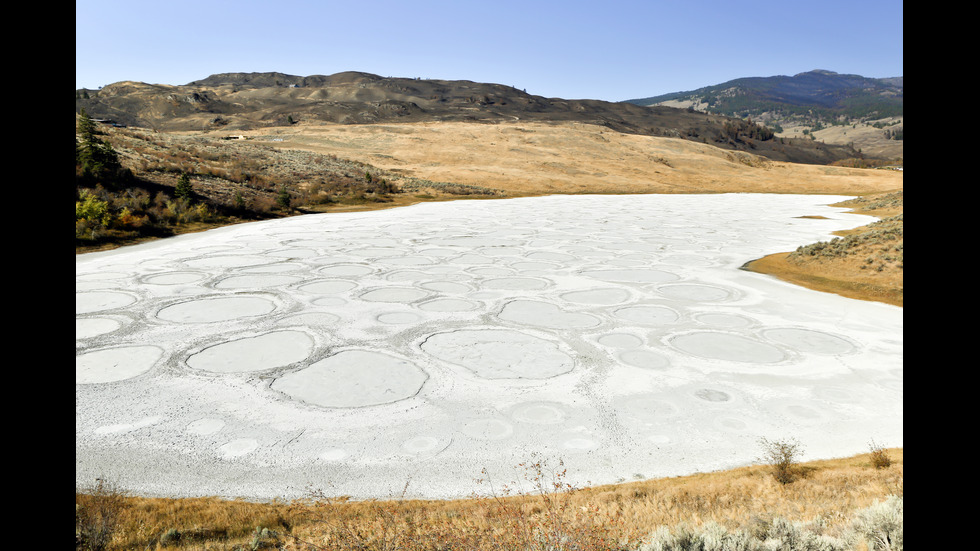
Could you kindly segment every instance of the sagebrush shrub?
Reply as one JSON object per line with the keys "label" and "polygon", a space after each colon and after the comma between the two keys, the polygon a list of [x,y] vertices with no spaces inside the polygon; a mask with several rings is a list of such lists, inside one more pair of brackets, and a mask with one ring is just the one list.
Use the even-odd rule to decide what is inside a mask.
{"label": "sagebrush shrub", "polygon": [[890,496],[883,502],[875,501],[872,505],[859,513],[852,525],[852,529],[865,540],[870,551],[902,551],[904,546],[903,537],[903,498],[899,496]]}
{"label": "sagebrush shrub", "polygon": [[701,527],[693,528],[685,524],[679,525],[672,531],[664,526],[657,529],[645,543],[641,544],[637,551],[763,551],[762,543],[743,531],[729,531],[719,524],[711,522]]}

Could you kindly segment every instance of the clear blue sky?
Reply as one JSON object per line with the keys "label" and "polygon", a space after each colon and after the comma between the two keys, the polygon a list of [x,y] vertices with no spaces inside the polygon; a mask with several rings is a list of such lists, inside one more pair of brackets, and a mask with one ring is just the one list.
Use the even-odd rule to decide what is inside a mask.
{"label": "clear blue sky", "polygon": [[93,88],[124,80],[180,85],[217,73],[274,71],[301,76],[324,75],[351,70],[388,76],[468,80],[509,85],[546,97],[616,101],[695,89],[740,77],[786,75],[819,69],[872,77],[903,76],[903,0],[702,0],[544,0],[381,0],[339,1],[173,0],[154,2],[126,0],[76,0],[76,88]]}

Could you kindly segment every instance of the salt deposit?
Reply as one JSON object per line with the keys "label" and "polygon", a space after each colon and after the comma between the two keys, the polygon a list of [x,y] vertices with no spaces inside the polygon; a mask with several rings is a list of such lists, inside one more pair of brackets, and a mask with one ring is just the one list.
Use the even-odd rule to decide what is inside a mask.
{"label": "salt deposit", "polygon": [[820,240],[873,219],[828,206],[844,197],[734,194],[724,195],[568,196],[424,204],[386,211],[314,215],[240,225],[76,258],[76,484],[86,485],[103,476],[137,494],[174,496],[210,495],[262,499],[304,497],[314,490],[357,498],[397,496],[451,498],[485,490],[474,482],[484,470],[500,482],[520,478],[514,467],[536,453],[566,462],[569,482],[581,485],[708,471],[757,462],[760,438],[794,437],[803,444],[806,458],[838,457],[867,451],[868,442],[901,447],[903,436],[903,309],[812,291],[739,269],[746,261]]}

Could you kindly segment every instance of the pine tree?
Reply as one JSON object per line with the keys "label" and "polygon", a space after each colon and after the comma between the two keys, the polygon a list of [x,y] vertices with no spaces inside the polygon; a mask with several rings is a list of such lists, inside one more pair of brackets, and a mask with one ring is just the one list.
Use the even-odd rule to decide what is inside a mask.
{"label": "pine tree", "polygon": [[79,114],[80,116],[78,124],[78,130],[82,137],[83,141],[87,142],[96,139],[97,131],[93,119],[89,116],[84,108],[82,108]]}
{"label": "pine tree", "polygon": [[186,173],[181,173],[174,191],[175,196],[178,198],[190,200],[193,193],[193,189],[191,185],[189,177]]}
{"label": "pine tree", "polygon": [[285,210],[289,210],[291,205],[291,197],[289,193],[283,185],[280,189],[276,199],[277,204],[281,209]]}
{"label": "pine tree", "polygon": [[76,137],[76,182],[91,185],[101,183],[108,187],[115,187],[126,182],[131,176],[130,172],[122,167],[117,153],[109,143],[101,139],[95,123],[83,108],[78,123],[78,132],[81,136],[81,143]]}

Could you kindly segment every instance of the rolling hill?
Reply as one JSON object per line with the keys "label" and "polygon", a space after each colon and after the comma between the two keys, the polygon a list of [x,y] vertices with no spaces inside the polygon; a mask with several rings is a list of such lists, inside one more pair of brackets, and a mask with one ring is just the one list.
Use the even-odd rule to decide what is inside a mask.
{"label": "rolling hill", "polygon": [[805,137],[831,144],[853,146],[869,157],[892,159],[902,158],[904,77],[878,79],[823,70],[814,70],[789,76],[753,77],[737,79],[691,91],[676,92],[657,96],[627,100],[629,104],[645,106],[671,106],[701,112],[752,120],[772,128],[779,137]]}
{"label": "rolling hill", "polygon": [[738,118],[665,106],[643,106],[632,103],[550,98],[529,94],[510,86],[461,80],[436,80],[384,77],[359,71],[301,77],[273,72],[269,73],[221,73],[180,86],[124,81],[108,85],[99,90],[76,90],[76,113],[83,109],[95,119],[109,119],[121,125],[143,127],[163,131],[233,132],[291,125],[401,123],[446,121],[492,123],[513,122],[582,123],[602,126],[621,133],[682,138],[727,149],[752,152],[772,160],[813,164],[827,164],[862,155],[849,146],[816,142],[806,138],[776,138],[771,130]]}

